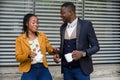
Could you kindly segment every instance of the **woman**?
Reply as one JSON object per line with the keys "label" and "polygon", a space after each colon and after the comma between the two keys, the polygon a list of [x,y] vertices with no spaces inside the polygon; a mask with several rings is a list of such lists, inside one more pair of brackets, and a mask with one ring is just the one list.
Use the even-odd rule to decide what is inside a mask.
{"label": "woman", "polygon": [[28,14],[24,16],[23,23],[23,34],[16,38],[16,61],[20,63],[19,68],[20,71],[23,72],[21,79],[22,80],[52,80],[51,74],[50,73],[48,69],[48,66],[46,58],[46,52],[48,52],[50,54],[55,54],[57,52],[57,48],[52,48],[52,47],[49,42],[45,34],[41,32],[38,32],[38,19],[36,15],[32,14]]}

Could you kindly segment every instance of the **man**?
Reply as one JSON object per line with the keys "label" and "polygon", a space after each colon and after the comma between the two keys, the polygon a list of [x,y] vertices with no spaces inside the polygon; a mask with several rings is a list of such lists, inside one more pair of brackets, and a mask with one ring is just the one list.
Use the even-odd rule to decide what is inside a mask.
{"label": "man", "polygon": [[59,55],[57,53],[54,57],[55,62],[59,62],[59,58],[61,58],[62,71],[64,75],[64,80],[90,80],[90,74],[93,70],[93,66],[91,56],[98,51],[99,51],[99,44],[95,34],[95,32],[92,26],[92,24],[91,22],[86,20],[82,20],[76,17],[75,6],[72,2],[65,2],[61,7],[61,17],[64,23],[61,27],[60,30],[61,41]]}

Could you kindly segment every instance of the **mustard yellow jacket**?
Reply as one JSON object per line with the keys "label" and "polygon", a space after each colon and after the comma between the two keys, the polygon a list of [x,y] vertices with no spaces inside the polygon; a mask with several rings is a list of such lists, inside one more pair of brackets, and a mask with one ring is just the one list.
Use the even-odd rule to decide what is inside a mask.
{"label": "mustard yellow jacket", "polygon": [[[16,61],[20,63],[19,66],[19,70],[22,72],[28,72],[30,70],[31,66],[31,61],[29,57],[28,59],[28,53],[32,52],[31,51],[28,39],[26,35],[26,33],[23,34],[16,38]],[[44,56],[43,59],[43,63],[46,68],[48,67],[47,61],[46,58],[46,52],[50,53],[48,54],[53,54],[52,51],[52,47],[49,42],[45,34],[40,32],[37,32],[38,36],[38,40],[40,45],[41,51],[41,52]]]}

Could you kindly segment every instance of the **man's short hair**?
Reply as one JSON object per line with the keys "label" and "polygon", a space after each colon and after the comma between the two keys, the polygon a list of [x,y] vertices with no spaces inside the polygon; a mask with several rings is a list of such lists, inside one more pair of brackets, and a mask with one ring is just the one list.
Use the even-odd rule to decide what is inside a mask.
{"label": "man's short hair", "polygon": [[62,7],[66,7],[70,9],[71,11],[75,12],[76,10],[76,9],[75,5],[71,2],[66,2],[62,5],[60,6]]}

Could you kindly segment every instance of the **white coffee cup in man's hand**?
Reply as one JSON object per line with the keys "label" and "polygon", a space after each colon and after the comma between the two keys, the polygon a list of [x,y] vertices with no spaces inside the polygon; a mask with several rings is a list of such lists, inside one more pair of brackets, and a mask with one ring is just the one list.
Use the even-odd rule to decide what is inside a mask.
{"label": "white coffee cup in man's hand", "polygon": [[72,53],[67,53],[66,55],[65,53],[65,58],[67,61],[68,62],[72,62],[73,58],[72,57]]}

